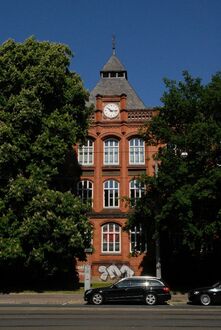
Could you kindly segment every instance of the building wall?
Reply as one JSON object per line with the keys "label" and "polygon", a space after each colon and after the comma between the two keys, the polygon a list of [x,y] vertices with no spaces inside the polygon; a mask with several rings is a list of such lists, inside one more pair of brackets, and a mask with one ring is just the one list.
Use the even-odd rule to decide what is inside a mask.
{"label": "building wall", "polygon": [[[101,96],[97,96],[96,110],[92,118],[92,122],[88,133],[88,137],[94,140],[94,164],[91,166],[82,166],[82,180],[87,179],[93,182],[93,209],[90,215],[90,221],[93,227],[93,253],[87,255],[87,263],[91,264],[92,276],[93,279],[99,279],[105,281],[113,280],[122,276],[142,275],[142,269],[141,265],[145,253],[138,253],[135,255],[130,252],[130,236],[123,228],[126,222],[129,209],[128,201],[122,200],[125,196],[129,197],[129,182],[144,173],[152,175],[154,170],[152,158],[156,151],[154,147],[145,146],[145,163],[133,165],[129,164],[129,142],[130,138],[138,136],[140,128],[146,120],[150,120],[152,115],[152,110],[134,110],[131,112],[126,109],[126,95],[121,96],[115,96],[106,98]],[[101,247],[102,245],[101,228],[104,223],[113,223],[121,226],[121,251],[117,253],[102,253]],[[109,179],[113,179],[119,182],[120,186],[120,203],[118,208],[104,208],[103,199],[104,194],[103,189],[103,183]],[[104,141],[108,137],[116,138],[119,142],[119,165],[104,165],[104,149],[103,145]],[[106,119],[103,113],[104,106],[107,102],[116,102],[120,108],[120,112],[117,118],[113,119]],[[80,278],[82,280],[84,263],[78,263]]]}

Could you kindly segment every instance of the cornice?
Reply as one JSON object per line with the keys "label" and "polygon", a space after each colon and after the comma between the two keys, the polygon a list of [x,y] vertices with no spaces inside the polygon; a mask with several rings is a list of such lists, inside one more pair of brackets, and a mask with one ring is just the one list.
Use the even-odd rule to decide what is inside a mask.
{"label": "cornice", "polygon": [[120,213],[122,212],[116,213],[106,213],[104,212],[100,213],[90,212],[92,213],[88,213],[89,218],[92,219],[109,219],[128,218],[128,213]]}

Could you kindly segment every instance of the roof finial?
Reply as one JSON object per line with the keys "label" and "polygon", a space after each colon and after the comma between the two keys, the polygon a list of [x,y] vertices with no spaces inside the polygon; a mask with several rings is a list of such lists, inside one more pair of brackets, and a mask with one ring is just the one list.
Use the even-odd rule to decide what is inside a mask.
{"label": "roof finial", "polygon": [[116,43],[115,36],[114,34],[112,37],[112,54],[115,55],[116,53],[115,49],[117,49],[115,47]]}

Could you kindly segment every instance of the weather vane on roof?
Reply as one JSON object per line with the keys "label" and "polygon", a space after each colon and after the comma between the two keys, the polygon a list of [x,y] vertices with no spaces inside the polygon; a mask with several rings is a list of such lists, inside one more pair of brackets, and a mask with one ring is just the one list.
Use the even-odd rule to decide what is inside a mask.
{"label": "weather vane on roof", "polygon": [[113,35],[112,38],[112,54],[115,55],[116,51],[115,52],[116,48],[116,42],[115,35]]}

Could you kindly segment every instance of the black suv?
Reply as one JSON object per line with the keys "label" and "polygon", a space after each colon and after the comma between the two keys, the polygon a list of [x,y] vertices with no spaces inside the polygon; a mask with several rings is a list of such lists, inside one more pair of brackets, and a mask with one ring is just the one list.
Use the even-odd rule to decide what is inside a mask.
{"label": "black suv", "polygon": [[145,276],[135,276],[131,277],[124,278],[120,280],[114,284],[108,287],[98,288],[86,290],[84,296],[84,300],[89,303],[99,305],[105,302],[115,302],[113,301],[122,302],[133,302],[138,301],[146,303],[148,305],[154,305],[158,303],[163,303],[172,298],[169,289],[162,280],[155,277]]}

